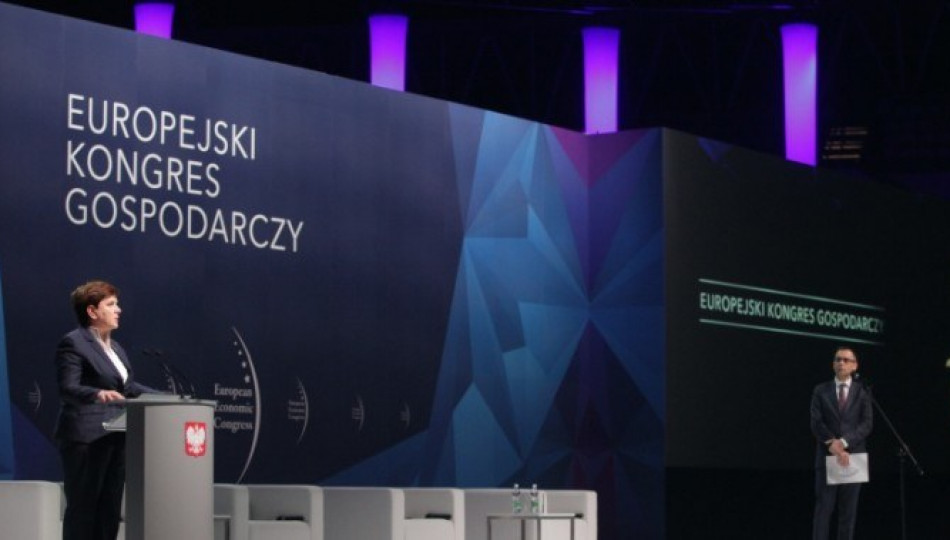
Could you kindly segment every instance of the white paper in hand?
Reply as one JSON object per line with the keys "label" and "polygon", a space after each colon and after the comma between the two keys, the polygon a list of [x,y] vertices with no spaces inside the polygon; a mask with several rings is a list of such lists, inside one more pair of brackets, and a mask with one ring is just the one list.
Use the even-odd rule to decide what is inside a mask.
{"label": "white paper in hand", "polygon": [[865,483],[869,481],[868,457],[868,453],[855,453],[849,455],[849,464],[846,468],[839,465],[835,456],[830,456],[826,457],[827,484],[832,485],[854,483]]}

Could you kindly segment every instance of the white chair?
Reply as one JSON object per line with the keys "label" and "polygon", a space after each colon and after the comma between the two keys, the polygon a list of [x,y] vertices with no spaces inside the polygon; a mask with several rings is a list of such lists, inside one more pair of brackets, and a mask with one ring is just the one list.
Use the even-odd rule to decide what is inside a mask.
{"label": "white chair", "polygon": [[[214,484],[214,493],[215,539],[224,538],[231,540],[248,540],[249,516],[249,496],[247,488],[243,485],[229,484]],[[222,534],[225,529],[227,534]]]}
{"label": "white chair", "polygon": [[249,517],[248,540],[324,540],[325,503],[323,489],[317,486],[307,485],[247,485],[249,498]]}
{"label": "white chair", "polygon": [[324,487],[325,518],[325,540],[404,540],[405,532],[405,501],[403,491],[399,489],[378,487]]}
{"label": "white chair", "polygon": [[464,494],[462,490],[447,488],[407,488],[403,490],[405,502],[405,522],[404,526],[405,540],[465,540],[465,527]]}
{"label": "white chair", "polygon": [[57,483],[40,481],[0,481],[0,522],[2,529],[0,533],[3,538],[41,540],[58,540],[62,538],[61,501],[61,488]]}
{"label": "white chair", "polygon": [[228,537],[233,540],[324,540],[324,522],[323,492],[320,487],[307,485],[250,485],[214,484],[215,499],[214,512],[219,522],[227,521]]}
{"label": "white chair", "polygon": [[[558,514],[565,513],[577,516],[573,524],[575,528],[575,540],[597,540],[597,495],[595,491],[581,490],[545,490],[545,512]],[[553,540],[563,538],[569,538],[569,522],[551,521],[543,524],[543,538]]]}

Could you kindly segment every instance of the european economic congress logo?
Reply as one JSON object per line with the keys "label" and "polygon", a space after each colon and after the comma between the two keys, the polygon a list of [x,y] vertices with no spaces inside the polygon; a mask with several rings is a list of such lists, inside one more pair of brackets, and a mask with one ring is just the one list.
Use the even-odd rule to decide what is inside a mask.
{"label": "european economic congress logo", "polygon": [[65,176],[72,181],[64,199],[64,213],[71,224],[143,234],[155,231],[168,238],[216,242],[255,249],[298,253],[304,222],[290,217],[220,208],[213,205],[227,185],[222,166],[224,162],[248,162],[257,160],[257,128],[221,119],[203,118],[194,115],[68,92],[66,99],[66,127],[69,133],[66,143]]}
{"label": "european economic congress logo", "polygon": [[[231,343],[235,363],[238,368],[238,377],[228,379],[228,382],[214,381],[212,398],[218,402],[215,407],[214,426],[216,433],[223,437],[230,437],[236,442],[243,440],[245,435],[251,435],[246,457],[241,471],[235,481],[241,483],[249,468],[257,448],[261,423],[261,406],[262,402],[259,382],[251,353],[238,329],[233,326],[231,330],[233,337]],[[224,445],[219,444],[219,449]]]}
{"label": "european economic congress logo", "polygon": [[287,401],[287,415],[288,421],[300,424],[299,433],[296,442],[299,445],[306,433],[309,421],[309,402],[306,390],[299,376],[296,380],[296,394]]}

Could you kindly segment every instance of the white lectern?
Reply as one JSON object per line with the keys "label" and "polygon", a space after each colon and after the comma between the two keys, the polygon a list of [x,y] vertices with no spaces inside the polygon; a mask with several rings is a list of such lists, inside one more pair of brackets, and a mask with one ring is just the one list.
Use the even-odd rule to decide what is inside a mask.
{"label": "white lectern", "polygon": [[214,401],[186,399],[170,395],[144,395],[142,399],[131,399],[126,401],[126,517],[125,536],[127,540],[168,540],[173,539],[212,540],[214,523],[213,478]]}

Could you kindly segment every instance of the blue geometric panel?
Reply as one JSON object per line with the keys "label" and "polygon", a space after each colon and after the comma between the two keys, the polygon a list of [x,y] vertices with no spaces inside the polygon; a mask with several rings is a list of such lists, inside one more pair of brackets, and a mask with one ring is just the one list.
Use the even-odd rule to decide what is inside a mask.
{"label": "blue geometric panel", "polygon": [[456,476],[454,484],[462,487],[492,485],[506,481],[521,465],[521,456],[501,426],[496,422],[497,418],[492,414],[487,402],[481,396],[474,386],[469,388],[455,409],[455,417],[453,421],[453,437],[455,441],[456,452],[454,458],[456,462]]}
{"label": "blue geometric panel", "polygon": [[[473,178],[458,178],[467,226],[459,277],[467,292],[455,298],[439,388],[461,386],[449,378],[465,375],[451,366],[462,358],[471,363],[471,380],[484,399],[475,400],[469,388],[462,396],[439,393],[434,409],[465,410],[465,424],[452,426],[457,450],[453,478],[431,478],[434,483],[466,485],[479,476],[487,486],[537,482],[551,488],[579,487],[598,490],[601,507],[601,538],[661,538],[663,529],[663,443],[664,379],[663,240],[660,134],[658,130],[622,136],[621,144],[608,138],[587,138],[486,112]],[[494,471],[483,468],[492,459],[458,447],[464,432],[472,432],[473,449],[498,452]],[[595,153],[611,162],[591,162],[592,148],[601,143],[610,146],[609,151]],[[515,467],[510,463],[512,447],[521,461]],[[463,138],[464,125],[456,124],[453,133]],[[432,427],[448,415],[435,412]],[[630,511],[609,512],[626,503]],[[498,436],[507,437],[509,445],[499,443]],[[441,445],[430,437],[429,445]]]}
{"label": "blue geometric panel", "polygon": [[664,346],[665,332],[656,327],[656,320],[663,317],[663,311],[655,306],[633,306],[628,307],[597,309],[592,320],[606,343],[617,358],[622,368],[646,399],[657,418],[665,418],[665,394],[663,385],[656,382],[663,381],[665,366],[661,358],[657,358],[653,353]]}
{"label": "blue geometric panel", "polygon": [[594,489],[598,492],[600,539],[664,538],[664,308],[661,134],[659,130],[589,137],[501,115],[449,105],[457,180],[465,230],[430,424],[425,433],[331,479],[327,483],[379,482],[379,462],[411,468],[419,485],[486,487],[537,483],[544,488]]}

